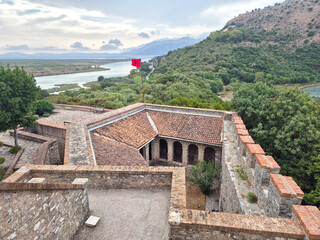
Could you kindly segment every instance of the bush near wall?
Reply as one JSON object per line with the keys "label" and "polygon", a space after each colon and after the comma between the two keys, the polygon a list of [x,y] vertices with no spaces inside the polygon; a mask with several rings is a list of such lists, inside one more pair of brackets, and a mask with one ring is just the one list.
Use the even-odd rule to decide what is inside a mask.
{"label": "bush near wall", "polygon": [[40,116],[44,115],[45,113],[47,116],[48,112],[50,114],[54,109],[54,107],[49,101],[45,100],[38,100],[36,103],[36,114]]}

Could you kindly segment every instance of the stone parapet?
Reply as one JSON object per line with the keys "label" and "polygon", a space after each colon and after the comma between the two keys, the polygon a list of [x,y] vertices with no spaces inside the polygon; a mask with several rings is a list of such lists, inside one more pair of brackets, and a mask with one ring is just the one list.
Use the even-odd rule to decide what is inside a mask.
{"label": "stone parapet", "polygon": [[285,176],[279,174],[275,174],[271,173],[270,176],[271,179],[273,184],[274,184],[278,191],[281,197],[296,197],[303,198],[304,194],[302,190],[300,188],[291,177]]}
{"label": "stone parapet", "polygon": [[318,208],[314,206],[309,206],[293,205],[292,208],[292,212],[293,210],[294,217],[300,224],[305,232],[307,236],[307,239],[313,240],[320,239],[320,212]]}
{"label": "stone parapet", "polygon": [[[170,239],[208,239],[214,238],[229,239],[232,237],[239,239],[276,240],[281,239],[285,240],[304,239],[305,235],[299,223],[294,219],[273,218],[258,216],[254,216],[226,213],[219,213],[186,209],[186,196],[185,169],[177,167],[139,167],[117,166],[74,166],[68,165],[64,166],[34,165],[28,165],[25,166],[6,180],[8,182],[18,181],[18,183],[7,183],[7,188],[12,189],[10,185],[14,184],[27,193],[30,193],[25,189],[34,184],[22,182],[38,177],[45,178],[48,184],[36,184],[36,187],[31,188],[53,188],[78,188],[85,188],[87,180],[82,178],[88,178],[88,188],[100,189],[117,188],[171,188],[170,209],[169,215],[170,233]],[[78,198],[66,200],[62,204],[74,201],[81,202]],[[43,230],[44,234],[51,234],[52,229]],[[288,180],[293,189],[296,187]],[[61,201],[58,195],[57,201]],[[46,222],[41,226],[46,226]],[[312,231],[311,226],[308,231]],[[75,190],[68,194],[72,194]],[[44,237],[41,239],[49,239]]]}
{"label": "stone parapet", "polygon": [[98,108],[94,107],[84,106],[73,105],[61,104],[52,104],[56,107],[54,108],[69,110],[83,111],[90,112],[108,112],[113,111],[110,109]]}
{"label": "stone parapet", "polygon": [[259,164],[260,167],[268,169],[271,173],[279,173],[281,169],[281,168],[278,164],[274,159],[272,156],[268,156],[259,154],[259,155],[256,156],[256,159]]}
{"label": "stone parapet", "polygon": [[246,155],[247,145],[248,144],[255,144],[255,143],[251,136],[247,135],[247,136],[240,135],[239,138],[240,141],[238,141],[238,145],[240,153],[241,156],[245,156]]}
{"label": "stone parapet", "polygon": [[169,217],[169,222],[171,226],[170,239],[241,239],[245,240],[260,239],[266,239],[270,240],[283,239],[289,240],[294,239],[304,239],[305,235],[297,221],[290,219],[271,218],[265,217],[240,215],[238,214],[209,212],[187,209],[183,209],[172,214],[171,219]]}
{"label": "stone parapet", "polygon": [[264,151],[259,144],[254,144],[253,139],[248,135],[244,125],[241,122],[241,118],[237,114],[233,114],[233,121],[236,136],[238,143],[238,157],[243,168],[249,180],[253,184],[255,191],[254,191],[258,196],[258,203],[264,210],[268,216],[275,217],[280,217],[291,218],[292,214],[291,209],[292,204],[300,204],[304,195],[302,191],[292,178],[283,176],[278,174],[281,168],[275,160],[270,156],[266,156]]}
{"label": "stone parapet", "polygon": [[256,155],[257,164],[255,166],[255,172],[254,179],[255,177],[254,183],[257,190],[259,204],[264,206],[264,208],[267,208],[270,207],[265,204],[267,201],[268,195],[268,191],[270,180],[270,173],[279,173],[280,169],[280,167],[277,163],[273,158],[273,157],[260,154]]}
{"label": "stone parapet", "polygon": [[54,239],[71,239],[80,226],[84,223],[89,212],[89,206],[87,190],[85,184],[44,184],[42,179],[34,179],[30,183],[12,182],[4,182],[0,183],[0,213],[2,217],[2,221],[0,227],[0,239],[41,239],[45,240]]}
{"label": "stone parapet", "polygon": [[238,142],[239,144],[240,140],[240,136],[249,136],[249,133],[247,129],[235,129],[237,143]]}
{"label": "stone parapet", "polygon": [[291,209],[292,205],[301,204],[304,194],[302,191],[292,178],[290,177],[283,176],[279,174],[275,174],[271,173],[270,176],[271,181],[270,183],[267,201],[266,208],[266,212],[268,216],[275,217],[292,218],[292,213]]}

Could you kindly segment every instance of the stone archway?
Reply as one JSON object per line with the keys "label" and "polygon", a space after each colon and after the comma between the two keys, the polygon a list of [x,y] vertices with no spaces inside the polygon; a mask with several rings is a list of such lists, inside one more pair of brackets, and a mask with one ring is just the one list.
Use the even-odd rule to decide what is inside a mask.
{"label": "stone archway", "polygon": [[188,148],[188,164],[193,165],[197,164],[198,160],[198,147],[196,145],[192,144],[190,144]]}
{"label": "stone archway", "polygon": [[214,163],[215,159],[215,150],[211,147],[206,147],[204,150],[204,159],[206,162],[213,161]]}
{"label": "stone archway", "polygon": [[174,149],[174,157],[173,159],[174,161],[182,163],[182,145],[181,143],[176,141],[176,143],[175,141],[173,145]]}
{"label": "stone archway", "polygon": [[160,149],[159,147],[160,153],[160,158],[163,159],[168,159],[168,145],[166,140],[162,139],[160,139],[159,146],[160,144]]}
{"label": "stone archway", "polygon": [[149,150],[148,148],[149,154],[149,161],[151,161],[153,156],[152,153],[153,155],[152,144],[154,143],[150,143],[149,146]]}

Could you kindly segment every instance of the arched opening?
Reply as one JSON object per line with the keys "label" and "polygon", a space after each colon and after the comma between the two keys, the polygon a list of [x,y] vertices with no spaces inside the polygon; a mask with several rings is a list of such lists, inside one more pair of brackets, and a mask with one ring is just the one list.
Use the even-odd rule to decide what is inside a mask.
{"label": "arched opening", "polygon": [[142,147],[139,151],[142,156],[144,157],[144,152]]}
{"label": "arched opening", "polygon": [[204,150],[204,159],[206,162],[213,161],[214,163],[215,159],[215,150],[211,147],[206,147]]}
{"label": "arched opening", "polygon": [[176,141],[175,143],[174,141],[174,161],[182,163],[182,145],[181,143]]}
{"label": "arched opening", "polygon": [[190,144],[188,148],[188,164],[193,165],[195,165],[198,161],[198,147],[196,145],[192,144]]}
{"label": "arched opening", "polygon": [[160,139],[160,158],[163,159],[168,159],[168,148],[167,141],[163,139]]}
{"label": "arched opening", "polygon": [[149,150],[148,148],[149,154],[149,160],[152,160],[152,146],[153,142],[152,145],[150,142],[149,146]]}

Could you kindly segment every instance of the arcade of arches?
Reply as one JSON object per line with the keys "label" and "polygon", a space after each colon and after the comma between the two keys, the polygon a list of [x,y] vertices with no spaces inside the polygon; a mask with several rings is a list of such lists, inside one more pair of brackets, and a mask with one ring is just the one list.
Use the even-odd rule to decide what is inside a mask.
{"label": "arcade of arches", "polygon": [[140,152],[146,160],[148,162],[152,160],[163,160],[179,164],[184,166],[197,164],[197,162],[203,160],[208,162],[213,161],[220,164],[221,162],[221,153],[222,147],[203,144],[166,138],[156,138],[151,142],[150,142],[140,149]]}

